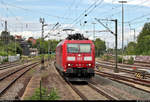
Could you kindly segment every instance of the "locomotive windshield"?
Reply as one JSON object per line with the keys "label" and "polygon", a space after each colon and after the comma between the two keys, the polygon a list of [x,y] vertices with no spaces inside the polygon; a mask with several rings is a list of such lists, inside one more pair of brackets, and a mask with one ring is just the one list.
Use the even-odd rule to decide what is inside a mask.
{"label": "locomotive windshield", "polygon": [[90,53],[91,51],[91,45],[89,44],[67,44],[67,52],[70,53]]}
{"label": "locomotive windshield", "polygon": [[79,51],[79,45],[77,44],[67,44],[67,52],[72,53],[78,53]]}

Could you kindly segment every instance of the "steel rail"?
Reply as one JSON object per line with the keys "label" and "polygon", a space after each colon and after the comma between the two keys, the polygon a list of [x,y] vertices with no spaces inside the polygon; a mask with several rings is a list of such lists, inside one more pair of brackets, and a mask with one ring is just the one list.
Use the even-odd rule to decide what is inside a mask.
{"label": "steel rail", "polygon": [[32,68],[38,65],[38,63],[35,63],[33,64],[27,67],[30,67],[26,70],[13,80],[5,87],[1,90],[0,91],[0,97],[5,93],[7,89],[11,86],[22,76]]}
{"label": "steel rail", "polygon": [[39,62],[36,62],[32,63],[32,64],[21,67],[19,69],[15,70],[12,72],[7,74],[0,78],[0,82],[1,81],[13,74],[23,69],[36,63],[37,63]]}
{"label": "steel rail", "polygon": [[[54,62],[54,65],[56,69],[60,75],[66,82],[75,92],[79,95],[82,100],[88,100],[86,96],[79,91],[76,87],[71,84],[68,80],[64,78],[60,71],[56,68],[56,62]],[[62,80],[61,78],[60,80]]]}
{"label": "steel rail", "polygon": [[[144,68],[148,69],[150,66],[150,62],[149,65],[145,65],[141,64],[143,65],[136,64],[130,65],[132,64],[127,64],[123,63],[125,64],[119,63],[117,64],[120,66],[132,67],[130,68],[134,67],[138,68],[142,68],[146,69]],[[111,64],[112,65],[116,63],[112,61],[104,61],[100,60],[102,61],[98,60],[97,61],[97,62]]]}
{"label": "steel rail", "polygon": [[93,84],[93,82],[88,82],[88,86],[92,88],[93,89],[107,98],[111,100],[119,100],[117,97],[113,96],[107,92]]}
{"label": "steel rail", "polygon": [[138,85],[139,84],[143,85],[149,87],[150,87],[150,81],[141,79],[139,79],[131,77],[119,75],[105,72],[99,71],[95,71],[99,73],[97,74],[102,74],[100,73],[105,74],[112,77],[122,80],[131,81],[129,80],[134,81],[136,81]]}
{"label": "steel rail", "polygon": [[82,93],[74,86],[68,81],[67,80],[68,85],[79,95],[82,100],[88,100],[88,98]]}
{"label": "steel rail", "polygon": [[[149,80],[149,83],[146,84],[141,82],[137,82],[137,80],[133,79],[134,80],[129,80],[132,79],[132,78],[124,76],[116,75],[104,72],[99,72],[99,70],[96,74],[104,77],[108,77],[110,79],[118,82],[121,83],[125,84],[140,90],[150,93],[150,91],[142,89],[130,84],[123,82],[122,82],[123,81],[131,82],[132,83],[142,85],[148,87],[150,87],[150,83],[149,85],[150,82]],[[121,80],[123,80],[121,81],[119,81]],[[145,81],[145,80],[144,79],[144,81]]]}
{"label": "steel rail", "polygon": [[[132,69],[124,69],[127,67],[122,67],[118,66],[119,71],[124,72],[126,72],[131,74],[135,74],[136,72]],[[113,69],[114,66],[113,65],[109,65],[98,63],[97,65],[103,66],[105,68],[109,68]],[[150,78],[150,74],[147,74],[144,76]]]}
{"label": "steel rail", "polygon": [[3,65],[0,65],[0,70],[6,67],[7,67],[19,64],[21,62],[16,62],[14,63],[7,64]]}

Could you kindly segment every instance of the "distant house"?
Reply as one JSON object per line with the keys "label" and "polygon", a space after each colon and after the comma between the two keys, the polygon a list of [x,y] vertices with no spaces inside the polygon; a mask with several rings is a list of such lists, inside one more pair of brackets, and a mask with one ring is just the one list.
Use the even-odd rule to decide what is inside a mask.
{"label": "distant house", "polygon": [[36,48],[31,48],[29,49],[30,53],[30,56],[38,56],[38,49]]}
{"label": "distant house", "polygon": [[22,49],[22,55],[24,55],[29,56],[30,54],[30,53],[29,49],[30,45],[28,42],[23,39],[21,35],[15,35],[15,39],[20,45]]}
{"label": "distant house", "polygon": [[22,36],[20,35],[15,35],[15,39],[22,39]]}
{"label": "distant house", "polygon": [[30,55],[29,47],[30,47],[29,43],[26,41],[21,41],[20,43],[22,50],[22,54],[27,56]]}
{"label": "distant house", "polygon": [[29,37],[28,40],[29,43],[29,40],[32,44],[33,45],[37,44],[36,43],[36,39],[32,38],[34,37]]}
{"label": "distant house", "polygon": [[15,40],[20,43],[22,43],[20,42],[25,40],[23,40],[21,35],[15,35]]}

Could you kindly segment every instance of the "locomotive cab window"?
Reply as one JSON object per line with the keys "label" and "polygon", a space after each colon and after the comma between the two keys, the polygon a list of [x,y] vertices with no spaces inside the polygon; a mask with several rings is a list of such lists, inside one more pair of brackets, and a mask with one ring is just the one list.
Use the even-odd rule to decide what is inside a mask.
{"label": "locomotive cab window", "polygon": [[90,53],[91,51],[91,44],[67,44],[67,52],[70,53]]}
{"label": "locomotive cab window", "polygon": [[78,44],[67,44],[67,52],[70,53],[78,53],[79,52],[79,48]]}
{"label": "locomotive cab window", "polygon": [[83,53],[90,53],[91,51],[91,45],[89,44],[80,44],[80,52]]}

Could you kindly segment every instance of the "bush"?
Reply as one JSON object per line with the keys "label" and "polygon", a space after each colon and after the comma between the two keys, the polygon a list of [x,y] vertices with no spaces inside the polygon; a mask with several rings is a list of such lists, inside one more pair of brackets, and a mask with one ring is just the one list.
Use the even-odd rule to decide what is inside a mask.
{"label": "bush", "polygon": [[7,56],[7,52],[0,51],[0,56]]}
{"label": "bush", "polygon": [[42,87],[41,89],[41,93],[42,95],[41,99],[40,98],[40,88],[38,88],[34,91],[36,92],[30,97],[26,99],[28,100],[29,98],[29,100],[56,100],[60,99],[60,96],[58,96],[57,90],[53,88],[51,90],[48,95],[48,90],[47,92],[48,89]]}
{"label": "bush", "polygon": [[132,57],[126,62],[129,64],[134,64],[134,58]]}
{"label": "bush", "polygon": [[104,61],[107,61],[111,59],[112,57],[108,55],[103,55],[102,57]]}
{"label": "bush", "polygon": [[[118,63],[122,63],[122,57],[118,56]],[[124,62],[126,60],[123,60],[123,64]]]}
{"label": "bush", "polygon": [[8,58],[6,58],[2,61],[4,62],[8,62]]}

